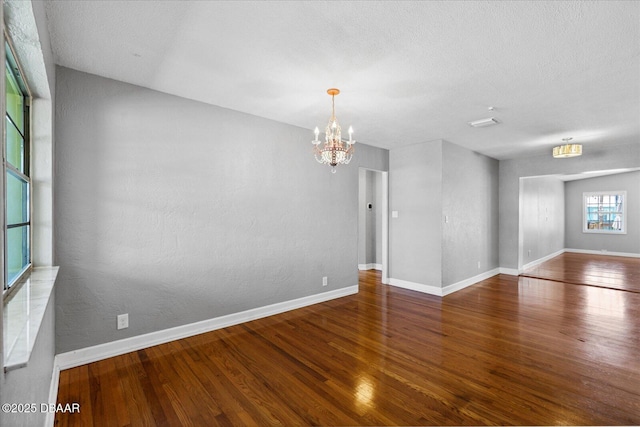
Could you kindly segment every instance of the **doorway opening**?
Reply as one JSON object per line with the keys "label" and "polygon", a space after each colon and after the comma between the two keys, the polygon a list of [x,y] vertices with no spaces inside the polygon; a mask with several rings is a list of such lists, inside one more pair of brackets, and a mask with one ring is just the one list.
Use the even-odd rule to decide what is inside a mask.
{"label": "doorway opening", "polygon": [[358,270],[381,270],[382,283],[388,283],[388,172],[364,168],[359,168],[358,214]]}

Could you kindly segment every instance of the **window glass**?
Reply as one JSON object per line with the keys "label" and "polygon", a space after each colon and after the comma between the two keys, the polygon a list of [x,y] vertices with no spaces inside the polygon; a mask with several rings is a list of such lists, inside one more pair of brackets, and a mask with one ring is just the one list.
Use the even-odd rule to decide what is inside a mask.
{"label": "window glass", "polygon": [[15,124],[20,132],[24,134],[24,96],[10,68],[11,66],[10,61],[7,61],[5,73],[6,97],[6,112],[7,114]]}
{"label": "window glass", "polygon": [[7,239],[7,269],[8,283],[14,282],[28,266],[30,262],[29,245],[29,226],[19,226],[21,227],[9,228],[6,233]]}
{"label": "window glass", "polygon": [[15,224],[25,223],[29,221],[29,190],[28,182],[8,171],[6,175],[7,203],[6,221],[8,226]]}
{"label": "window glass", "polygon": [[24,139],[12,123],[7,117],[5,122],[6,130],[6,157],[8,162],[18,170],[24,173],[24,157],[25,153],[24,146]]}

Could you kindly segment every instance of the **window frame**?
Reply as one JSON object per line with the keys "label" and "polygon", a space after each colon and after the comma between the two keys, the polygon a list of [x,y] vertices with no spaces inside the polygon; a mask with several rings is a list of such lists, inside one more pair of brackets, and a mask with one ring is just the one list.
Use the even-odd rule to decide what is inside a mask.
{"label": "window frame", "polygon": [[[3,301],[7,301],[21,286],[26,276],[31,272],[33,265],[33,202],[32,163],[31,148],[32,140],[31,117],[32,93],[26,80],[24,71],[20,63],[11,39],[6,31],[3,31],[5,51],[4,59],[5,73],[8,67],[15,66],[12,70],[15,79],[22,93],[24,102],[23,109],[23,129],[22,136],[24,143],[23,172],[9,162],[7,158],[7,119],[13,122],[7,112],[7,89],[5,86],[3,105],[5,116],[3,130],[2,163],[2,190],[3,207],[1,212],[3,229],[2,242],[2,263]],[[7,176],[9,172],[18,179],[25,182],[27,187],[27,221],[25,222],[8,225],[7,210]],[[27,244],[28,248],[28,263],[13,280],[9,281],[8,256],[8,231],[13,228],[23,227],[28,226]],[[9,55],[13,58],[11,64],[7,59]]]}
{"label": "window frame", "polygon": [[[583,192],[582,201],[582,209],[583,213],[582,224],[582,231],[586,234],[597,234],[620,235],[627,235],[627,227],[628,217],[626,213],[627,195],[626,191],[621,190],[619,191],[605,191]],[[620,214],[622,221],[622,225],[621,230],[599,229],[589,229],[588,224],[587,199],[593,196],[622,196],[622,208]]]}

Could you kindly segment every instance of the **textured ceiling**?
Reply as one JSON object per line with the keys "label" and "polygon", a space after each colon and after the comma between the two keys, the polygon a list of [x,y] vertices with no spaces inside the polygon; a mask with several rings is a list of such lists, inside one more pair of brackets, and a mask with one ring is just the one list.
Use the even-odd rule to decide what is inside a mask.
{"label": "textured ceiling", "polygon": [[[338,86],[342,92],[336,99],[336,114],[343,128],[353,124],[356,140],[386,149],[440,138],[499,159],[550,152],[566,136],[585,146],[640,142],[640,2],[556,1],[390,2],[160,1],[51,1],[46,6],[54,57],[60,65],[310,129],[325,126],[330,114],[330,99],[325,89]],[[501,124],[485,128],[471,128],[466,122],[494,116]]]}

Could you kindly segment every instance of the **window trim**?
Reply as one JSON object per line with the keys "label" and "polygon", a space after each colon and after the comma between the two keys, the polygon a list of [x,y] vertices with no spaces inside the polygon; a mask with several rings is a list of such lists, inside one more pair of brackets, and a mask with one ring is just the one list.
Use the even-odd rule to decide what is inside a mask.
{"label": "window trim", "polygon": [[[3,27],[3,45],[8,48],[18,70],[19,84],[24,92],[25,109],[24,114],[24,154],[25,158],[24,173],[20,171],[8,162],[6,150],[6,123],[3,127],[2,166],[1,191],[3,202],[3,206],[1,214],[3,232],[1,243],[2,263],[3,303],[9,301],[17,292],[33,270],[33,185],[31,177],[32,167],[31,145],[32,141],[31,117],[32,93],[26,80],[24,71],[20,63],[11,38]],[[22,224],[15,224],[11,227],[7,225],[6,210],[6,175],[8,170],[25,180],[28,185],[28,196],[29,222]],[[8,285],[7,234],[8,229],[19,225],[28,225],[29,262],[16,278]],[[5,89],[2,109],[6,120],[6,94],[7,88]],[[6,61],[8,52],[5,51],[3,61],[5,70],[7,66]]]}
{"label": "window trim", "polygon": [[[623,190],[617,191],[605,191],[583,192],[582,199],[582,232],[586,234],[596,234],[619,235],[627,235],[627,227],[628,217],[626,213],[627,196],[627,192]],[[587,198],[593,196],[600,196],[603,195],[622,195],[622,230],[614,230],[592,229],[588,229],[587,208]]]}

